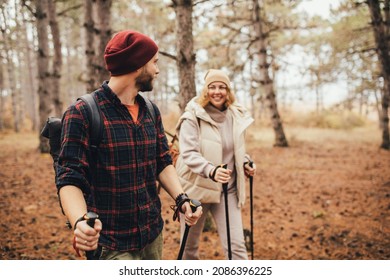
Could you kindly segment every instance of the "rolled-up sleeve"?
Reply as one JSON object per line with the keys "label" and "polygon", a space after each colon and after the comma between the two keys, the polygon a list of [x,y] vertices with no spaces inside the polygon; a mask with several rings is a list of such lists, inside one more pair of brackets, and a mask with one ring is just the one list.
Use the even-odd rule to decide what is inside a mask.
{"label": "rolled-up sleeve", "polygon": [[86,118],[86,112],[82,102],[78,102],[67,109],[62,119],[62,125],[61,148],[57,168],[56,185],[59,192],[61,187],[68,185],[72,185],[80,188],[85,193],[89,192],[90,185],[89,180],[90,176],[89,169],[89,164],[87,158],[89,137],[87,132],[89,128],[88,118]]}
{"label": "rolled-up sleeve", "polygon": [[157,151],[156,155],[157,169],[156,171],[158,176],[167,166],[172,164],[172,159],[170,154],[169,153],[169,147],[168,142],[163,125],[160,112],[158,108],[153,104],[156,114],[156,119],[157,141]]}

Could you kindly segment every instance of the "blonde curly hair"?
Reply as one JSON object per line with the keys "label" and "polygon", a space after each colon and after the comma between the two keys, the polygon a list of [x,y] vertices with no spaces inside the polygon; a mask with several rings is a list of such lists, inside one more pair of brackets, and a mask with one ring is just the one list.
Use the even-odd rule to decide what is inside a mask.
{"label": "blonde curly hair", "polygon": [[204,77],[205,83],[201,92],[200,96],[197,100],[198,103],[203,107],[207,106],[207,105],[210,101],[208,94],[209,89],[208,88],[211,83],[216,82],[220,82],[224,83],[227,87],[227,99],[224,105],[227,108],[232,104],[235,102],[235,96],[231,89],[230,81],[227,75],[221,70],[213,69],[209,69]]}

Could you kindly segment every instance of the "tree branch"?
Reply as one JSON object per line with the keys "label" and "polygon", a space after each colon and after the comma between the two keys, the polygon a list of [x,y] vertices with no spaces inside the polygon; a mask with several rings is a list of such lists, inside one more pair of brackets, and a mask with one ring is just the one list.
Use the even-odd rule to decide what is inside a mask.
{"label": "tree branch", "polygon": [[160,54],[164,56],[174,60],[177,61],[177,57],[176,56],[163,51],[159,51]]}
{"label": "tree branch", "polygon": [[68,12],[72,10],[76,10],[82,7],[84,5],[81,4],[77,5],[76,5],[68,8],[56,14],[59,16],[62,16],[66,14]]}

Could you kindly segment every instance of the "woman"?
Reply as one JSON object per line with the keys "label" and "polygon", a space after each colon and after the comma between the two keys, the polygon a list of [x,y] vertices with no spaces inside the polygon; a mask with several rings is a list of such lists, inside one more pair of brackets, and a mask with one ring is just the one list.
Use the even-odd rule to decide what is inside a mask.
{"label": "woman", "polygon": [[[245,198],[245,176],[251,176],[255,174],[256,166],[251,167],[247,164],[251,161],[245,150],[245,141],[244,137],[245,131],[253,121],[248,112],[235,102],[235,97],[232,91],[229,78],[222,70],[211,69],[206,73],[204,87],[200,96],[192,99],[188,104],[178,123],[177,130],[180,146],[180,155],[176,164],[178,174],[185,192],[191,197],[198,199],[202,203],[203,213],[197,224],[191,227],[184,252],[183,259],[199,259],[198,250],[199,240],[207,214],[210,211],[214,219],[226,258],[228,255],[228,251],[225,206],[223,195],[222,184],[228,183],[228,197],[230,234],[232,259],[248,259],[243,232],[241,211]],[[183,235],[185,223],[182,218],[181,229]],[[227,164],[227,168],[223,168],[220,164]]]}

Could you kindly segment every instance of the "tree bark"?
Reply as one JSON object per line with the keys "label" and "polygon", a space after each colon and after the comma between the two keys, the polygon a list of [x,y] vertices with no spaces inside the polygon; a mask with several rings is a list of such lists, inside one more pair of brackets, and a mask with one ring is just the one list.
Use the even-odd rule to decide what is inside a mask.
{"label": "tree bark", "polygon": [[179,76],[179,107],[182,113],[183,112],[188,102],[196,95],[195,74],[195,67],[196,59],[194,50],[192,18],[193,6],[193,0],[176,0],[172,1],[176,16],[177,47],[177,55],[176,60]]}
{"label": "tree bark", "polygon": [[18,133],[20,132],[20,119],[19,110],[20,110],[18,102],[19,95],[20,93],[16,86],[15,66],[12,60],[13,55],[13,48],[10,47],[8,38],[9,38],[7,33],[9,30],[6,19],[7,17],[4,9],[1,9],[3,23],[1,26],[1,30],[3,38],[3,43],[5,58],[7,65],[7,69],[10,89],[12,102],[12,108],[14,124],[14,131]]}
{"label": "tree bark", "polygon": [[26,61],[28,72],[28,83],[29,89],[28,94],[31,94],[31,106],[32,108],[30,110],[31,114],[32,124],[33,131],[37,131],[39,130],[39,126],[37,112],[37,96],[35,80],[36,70],[35,72],[33,61],[33,51],[28,40],[28,25],[27,21],[24,16],[23,18],[24,26],[24,36],[23,41],[25,42],[26,50]]}
{"label": "tree bark", "polygon": [[390,0],[384,0],[384,12],[385,24],[384,29],[385,27],[385,32],[387,40],[387,44],[389,47],[390,43],[390,39],[389,37],[390,31]]}
{"label": "tree bark", "polygon": [[[4,110],[4,98],[3,94],[0,93],[0,132],[4,130],[4,120],[3,116]],[[0,92],[2,92],[4,88],[4,78],[3,65],[4,64],[0,63]]]}
{"label": "tree bark", "polygon": [[[38,46],[37,64],[38,66],[38,87],[39,105],[40,129],[42,129],[45,123],[47,118],[51,111],[50,104],[52,100],[47,86],[48,84],[49,75],[48,71],[49,65],[49,53],[48,34],[47,30],[48,26],[48,20],[47,11],[48,7],[47,0],[36,0],[36,18]],[[49,147],[46,138],[40,136],[39,150],[43,153],[49,153]]]}
{"label": "tree bark", "polygon": [[377,49],[376,49],[379,60],[384,80],[384,90],[382,98],[382,112],[381,116],[382,128],[382,142],[380,147],[387,150],[390,150],[389,118],[389,113],[390,85],[390,59],[389,50],[390,50],[386,35],[386,27],[381,14],[380,5],[378,0],[368,0],[367,3],[369,7],[374,33],[375,40]]}
{"label": "tree bark", "polygon": [[95,47],[94,37],[95,31],[95,24],[93,18],[93,5],[92,0],[84,0],[84,17],[85,39],[85,43],[86,65],[87,72],[86,83],[87,91],[89,92],[93,91],[96,87],[97,81],[95,69],[94,65],[95,65],[96,54]]}
{"label": "tree bark", "polygon": [[274,146],[281,147],[288,147],[288,143],[285,135],[282,122],[277,106],[277,102],[274,87],[273,81],[270,76],[269,71],[269,64],[267,61],[267,44],[266,39],[267,35],[265,34],[263,25],[260,14],[261,10],[259,0],[253,0],[254,8],[254,16],[253,14],[254,27],[256,35],[258,50],[257,55],[259,62],[259,68],[260,82],[264,90],[269,110],[271,114],[271,120],[275,135],[275,139]]}
{"label": "tree bark", "polygon": [[[17,112],[18,116],[17,117],[19,124],[18,123],[19,128],[23,128],[25,124],[26,114],[26,99],[26,83],[27,85],[26,78],[27,75],[25,69],[26,69],[25,64],[24,58],[26,54],[25,47],[21,44],[15,44],[15,46],[11,46],[12,50],[13,56],[17,58],[17,63],[14,67],[15,75],[15,82],[17,86],[16,89],[17,92],[15,93],[17,96],[16,103],[18,107]],[[20,41],[24,41],[23,40],[24,33],[21,21],[22,21],[20,14],[22,14],[21,7],[17,2],[14,2],[14,9],[15,13],[14,22],[13,33]]]}
{"label": "tree bark", "polygon": [[86,76],[87,91],[90,92],[94,91],[103,81],[109,79],[109,72],[105,69],[104,54],[105,48],[112,35],[111,22],[111,12],[112,0],[84,0],[84,17],[85,39],[85,52],[86,56],[87,78]]}
{"label": "tree bark", "polygon": [[105,48],[112,35],[111,22],[111,12],[110,12],[112,4],[112,0],[96,0],[97,7],[96,11],[98,22],[97,37],[98,35],[98,44],[96,54],[97,54],[96,61],[96,69],[99,86],[104,80],[108,80],[110,75],[108,71],[107,71],[105,67],[104,56]]}
{"label": "tree bark", "polygon": [[[25,99],[26,86],[24,68],[25,70],[25,65],[23,65],[23,58],[24,48],[21,44],[17,44],[13,49],[11,46],[11,50],[12,57],[16,58],[18,62],[13,66],[15,85],[20,85],[15,87],[16,92],[15,93],[15,104],[17,104],[17,118],[18,122],[19,130],[24,127],[26,114]],[[18,28],[14,31],[18,34],[18,38],[22,37],[19,23],[16,23],[16,28]]]}
{"label": "tree bark", "polygon": [[51,32],[54,51],[54,55],[52,63],[52,67],[51,72],[49,77],[50,83],[50,87],[53,105],[54,105],[54,113],[58,116],[62,115],[63,105],[61,98],[60,83],[61,78],[62,62],[62,52],[61,54],[62,46],[60,36],[60,32],[56,14],[56,5],[55,1],[49,0],[48,3],[48,14],[49,24]]}

